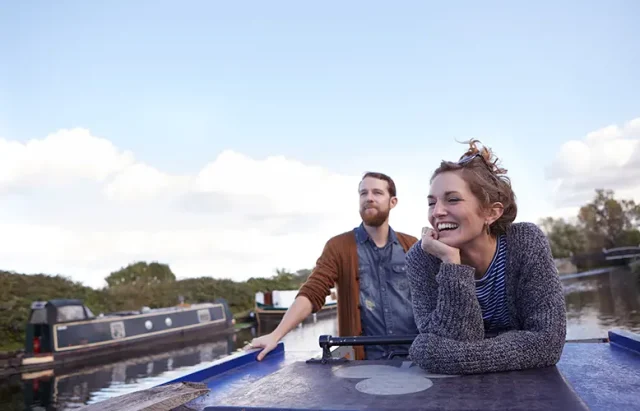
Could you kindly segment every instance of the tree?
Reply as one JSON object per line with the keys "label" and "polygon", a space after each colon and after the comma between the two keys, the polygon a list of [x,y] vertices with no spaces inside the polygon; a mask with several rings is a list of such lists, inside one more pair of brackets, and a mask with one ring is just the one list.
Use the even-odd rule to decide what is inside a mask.
{"label": "tree", "polygon": [[301,269],[296,271],[296,274],[301,282],[305,282],[308,278],[312,271],[311,269]]}
{"label": "tree", "polygon": [[540,226],[547,236],[549,241],[553,257],[556,258],[567,258],[585,251],[587,244],[587,239],[583,230],[575,225],[568,222],[563,219],[555,219],[551,217],[547,217],[541,221]]}
{"label": "tree", "polygon": [[149,264],[145,262],[136,262],[110,274],[106,279],[108,287],[115,287],[125,285],[130,285],[139,287],[143,287],[158,284],[169,282],[176,282],[176,277],[168,265],[155,262]]}
{"label": "tree", "polygon": [[626,246],[640,246],[640,231],[638,227],[640,220],[640,207],[632,200],[616,200],[612,190],[597,189],[593,200],[580,208],[576,225],[561,219],[555,219],[548,217],[540,221],[540,226],[547,236],[554,258],[562,258],[573,257],[572,261],[582,269],[593,268],[607,263],[602,256],[602,249]]}
{"label": "tree", "polygon": [[592,250],[604,248],[611,248],[621,246],[637,246],[639,237],[638,226],[640,222],[640,206],[635,204],[634,200],[623,200],[619,201],[615,199],[613,190],[598,189],[593,201],[581,207],[578,217],[581,227],[584,231],[587,239],[588,248]]}
{"label": "tree", "polygon": [[290,283],[295,281],[297,276],[286,269],[282,268],[280,269],[276,269],[276,275],[274,279],[275,280],[280,283]]}

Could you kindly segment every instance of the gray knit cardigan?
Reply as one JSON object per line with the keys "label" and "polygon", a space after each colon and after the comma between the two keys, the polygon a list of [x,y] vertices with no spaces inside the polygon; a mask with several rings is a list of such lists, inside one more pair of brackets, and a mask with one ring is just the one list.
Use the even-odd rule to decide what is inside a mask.
{"label": "gray knit cardigan", "polygon": [[517,370],[555,365],[559,361],[564,345],[566,334],[566,313],[563,290],[546,235],[533,223],[513,223],[506,233],[507,248],[505,280],[506,298],[510,319],[510,330],[493,337],[486,337],[480,308],[476,295],[474,269],[470,266],[446,263],[422,250],[420,239],[407,253],[407,270],[410,283],[415,320],[420,333],[411,346],[409,352],[411,360],[428,372],[446,374],[469,374]]}

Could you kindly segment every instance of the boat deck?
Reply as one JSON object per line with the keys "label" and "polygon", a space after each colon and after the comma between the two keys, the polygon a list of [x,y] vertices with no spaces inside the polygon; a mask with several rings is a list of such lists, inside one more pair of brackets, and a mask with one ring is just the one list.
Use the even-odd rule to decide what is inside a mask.
{"label": "boat deck", "polygon": [[[462,376],[445,376],[428,374],[410,362],[400,360],[382,361],[353,361],[335,364],[305,363],[312,355],[307,352],[284,352],[282,345],[260,363],[254,361],[254,356],[241,355],[220,365],[229,371],[208,368],[189,376],[189,380],[204,382],[211,389],[210,393],[188,403],[189,408],[206,411],[223,410],[392,410],[403,409],[440,410],[446,409],[489,410],[508,409],[549,410],[614,409],[618,411],[639,409],[640,393],[640,354],[606,343],[567,343],[561,360],[556,367],[521,371]],[[211,373],[216,376],[206,378]]]}
{"label": "boat deck", "polygon": [[592,410],[640,410],[640,354],[620,347],[615,347],[605,343],[567,343],[563,355],[557,367],[565,378],[575,391]]}
{"label": "boat deck", "polygon": [[206,407],[205,410],[235,409],[242,410],[250,409],[259,410],[286,408],[300,410],[434,410],[455,409],[502,410],[517,407],[545,410],[555,409],[572,410],[584,410],[588,409],[571,388],[566,384],[557,368],[508,373],[501,373],[467,376],[440,376],[427,374],[411,363],[399,361],[356,361],[336,366],[317,364],[310,365],[299,362],[277,373],[264,378],[219,400],[219,405]]}

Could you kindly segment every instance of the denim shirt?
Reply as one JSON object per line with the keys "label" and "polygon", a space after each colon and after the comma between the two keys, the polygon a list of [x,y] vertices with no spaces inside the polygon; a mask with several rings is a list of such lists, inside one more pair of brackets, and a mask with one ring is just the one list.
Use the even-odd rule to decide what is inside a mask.
{"label": "denim shirt", "polygon": [[[406,271],[405,253],[394,232],[390,227],[388,243],[381,249],[375,244],[362,225],[354,229],[356,237],[359,265],[360,307],[362,330],[362,335],[369,336],[418,334],[413,314],[409,282]],[[385,346],[364,346],[366,359],[378,359],[388,356],[392,351],[404,355],[408,353],[409,345]]]}

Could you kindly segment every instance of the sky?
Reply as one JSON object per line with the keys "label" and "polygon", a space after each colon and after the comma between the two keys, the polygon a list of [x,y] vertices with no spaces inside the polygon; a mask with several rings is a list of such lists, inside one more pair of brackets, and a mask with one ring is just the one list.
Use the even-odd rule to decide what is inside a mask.
{"label": "sky", "polygon": [[167,262],[179,278],[206,276],[239,280],[274,274],[277,267],[292,270],[313,267],[328,238],[359,225],[357,185],[365,170],[383,171],[397,182],[399,202],[390,217],[393,229],[418,236],[427,219],[429,176],[442,159],[456,160],[466,149],[459,141],[475,137],[494,150],[511,177],[520,210],[516,221],[538,221],[545,216],[572,217],[598,188],[613,188],[618,197],[640,199],[640,27],[636,24],[640,3],[629,1],[502,2],[494,1],[412,2],[330,1],[314,4],[295,2],[119,1],[3,2],[0,14],[0,269],[26,273],[60,274],[93,287],[102,287],[107,274],[137,260]]}

